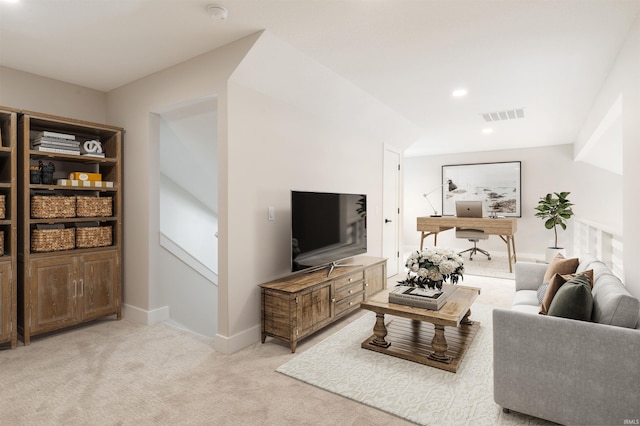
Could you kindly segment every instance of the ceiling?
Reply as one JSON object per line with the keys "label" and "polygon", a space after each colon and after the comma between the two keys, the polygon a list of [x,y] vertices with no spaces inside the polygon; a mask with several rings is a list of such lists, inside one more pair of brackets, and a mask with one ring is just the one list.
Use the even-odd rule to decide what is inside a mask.
{"label": "ceiling", "polygon": [[[640,0],[218,0],[228,11],[227,20],[214,20],[207,11],[208,0],[0,0],[0,65],[107,92],[135,80],[264,29],[356,84],[424,129],[423,137],[406,151],[407,155],[437,154],[572,143],[576,139],[597,94],[640,11]],[[522,108],[524,118],[486,122],[481,114]],[[467,97],[452,98],[454,88],[467,88]],[[489,135],[481,132],[488,126],[494,130]]]}

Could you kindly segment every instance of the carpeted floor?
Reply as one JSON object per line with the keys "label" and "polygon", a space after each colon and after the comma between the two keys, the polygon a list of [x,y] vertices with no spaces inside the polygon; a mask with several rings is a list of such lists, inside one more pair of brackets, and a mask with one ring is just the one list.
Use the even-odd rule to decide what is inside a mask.
{"label": "carpeted floor", "polygon": [[[214,352],[212,341],[163,323],[150,326],[139,324],[125,319],[121,321],[105,320],[51,335],[34,338],[30,346],[0,350],[0,424],[25,425],[345,425],[399,426],[412,423],[396,416],[291,378],[275,371],[280,366],[297,357],[365,314],[360,310],[300,342],[296,354],[291,354],[288,344],[272,339],[263,344],[258,342],[230,356]],[[468,275],[463,284],[481,287],[482,291],[477,302],[497,306],[509,306],[514,290],[513,281]],[[396,279],[389,279],[389,286],[395,285]]]}
{"label": "carpeted floor", "polygon": [[491,260],[488,260],[484,255],[478,255],[474,256],[473,260],[469,260],[468,255],[463,255],[465,271],[465,275],[471,275],[509,279],[514,279],[516,275],[512,272],[509,272],[508,256],[492,256]]}
{"label": "carpeted floor", "polygon": [[[0,351],[0,425],[196,425],[356,425],[369,424],[376,425],[401,424],[396,417],[291,379],[274,371],[278,366],[294,356],[288,346],[277,342],[257,343],[231,356],[214,352],[212,341],[163,323],[150,326],[124,321],[101,321],[86,326],[33,340],[30,346]],[[314,343],[311,339],[299,344],[300,352]]]}

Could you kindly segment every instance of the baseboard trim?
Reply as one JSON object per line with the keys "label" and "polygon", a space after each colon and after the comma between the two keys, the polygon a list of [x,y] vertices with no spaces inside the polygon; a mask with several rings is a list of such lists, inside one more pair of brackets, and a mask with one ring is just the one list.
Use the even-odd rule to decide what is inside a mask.
{"label": "baseboard trim", "polygon": [[133,321],[149,325],[164,321],[169,320],[169,306],[166,306],[151,310],[144,310],[133,305],[123,304],[123,316]]}
{"label": "baseboard trim", "polygon": [[215,343],[215,351],[228,355],[229,355],[239,351],[249,346],[261,341],[261,328],[260,324],[229,337],[218,334],[216,334]]}
{"label": "baseboard trim", "polygon": [[[229,337],[216,334],[215,339],[214,349],[218,352],[229,355],[239,351],[249,346],[261,341],[261,326],[257,325]],[[123,304],[123,316],[130,320],[149,325],[165,321],[171,322],[169,311],[169,306],[166,306],[152,310],[145,310],[131,305]]]}

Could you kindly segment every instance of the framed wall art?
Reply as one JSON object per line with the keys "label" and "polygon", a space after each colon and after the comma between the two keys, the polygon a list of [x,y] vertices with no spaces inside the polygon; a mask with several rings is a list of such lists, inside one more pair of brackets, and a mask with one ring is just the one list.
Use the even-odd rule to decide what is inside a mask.
{"label": "framed wall art", "polygon": [[443,185],[442,202],[442,209],[443,215],[456,215],[456,201],[473,200],[483,201],[483,216],[488,217],[492,216],[521,217],[521,162],[516,160],[511,162],[479,163],[472,164],[442,165],[442,182],[447,184],[450,180],[456,188],[450,191],[451,185]]}

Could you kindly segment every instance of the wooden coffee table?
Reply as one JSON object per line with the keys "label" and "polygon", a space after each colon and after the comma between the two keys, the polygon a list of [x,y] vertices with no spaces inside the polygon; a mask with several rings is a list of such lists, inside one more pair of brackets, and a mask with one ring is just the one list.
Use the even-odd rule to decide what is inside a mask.
{"label": "wooden coffee table", "polygon": [[[442,287],[449,293],[446,303],[437,311],[397,304],[388,302],[388,289],[361,303],[361,308],[375,312],[376,320],[373,330],[374,334],[362,343],[361,347],[456,373],[464,355],[480,327],[480,323],[469,319],[471,312],[470,307],[480,293],[480,288],[446,284]],[[393,315],[393,319],[385,326],[385,314]]]}

